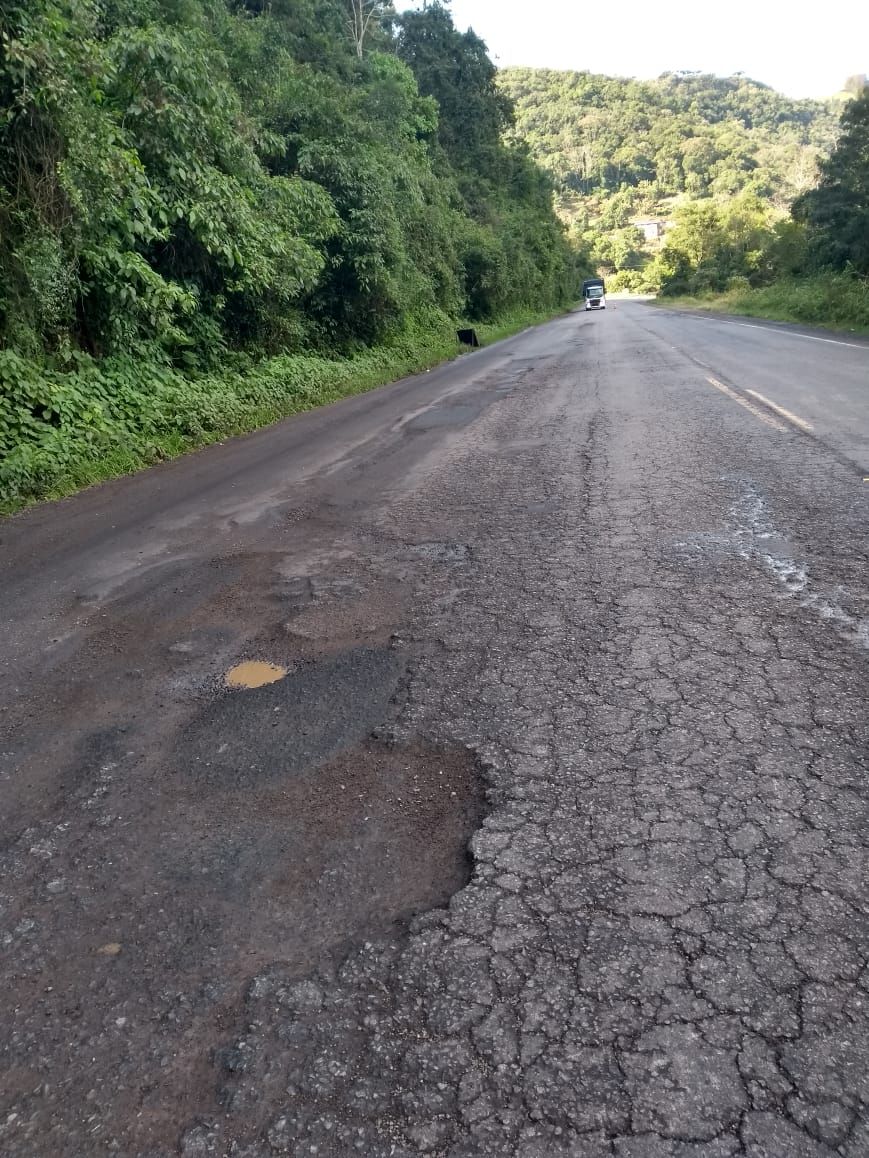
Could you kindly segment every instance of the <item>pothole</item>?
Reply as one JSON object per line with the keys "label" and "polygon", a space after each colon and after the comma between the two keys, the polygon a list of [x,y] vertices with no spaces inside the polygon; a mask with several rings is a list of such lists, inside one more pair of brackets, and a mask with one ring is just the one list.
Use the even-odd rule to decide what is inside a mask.
{"label": "pothole", "polygon": [[[248,1003],[238,1012],[237,1032],[197,1043],[203,1056],[211,1045],[222,1104],[245,1106],[254,1081],[260,1106],[281,1105],[287,1089],[286,1050],[297,1048],[295,994],[307,995],[309,1012],[320,1006],[323,980],[334,976],[353,949],[366,944],[366,959],[392,952],[416,926],[414,917],[427,924],[468,882],[473,868],[468,845],[486,815],[485,772],[477,757],[466,748],[431,744],[418,736],[400,743],[368,740],[313,770],[285,791],[236,803],[243,826],[231,849],[215,838],[214,825],[196,811],[196,823],[207,836],[205,863],[185,865],[181,873],[195,880],[197,911],[202,911],[204,882],[226,909],[226,888],[236,900],[224,922],[226,940],[240,959],[240,978],[247,980]],[[391,998],[374,974],[365,1006],[373,1014]],[[243,1026],[252,1024],[254,1015],[267,1021],[249,1049]],[[229,821],[226,808],[218,806],[221,827]]]}
{"label": "pothole", "polygon": [[229,669],[225,676],[225,683],[228,688],[235,689],[256,689],[280,681],[286,677],[288,669],[282,666],[262,661],[244,661]]}
{"label": "pothole", "polygon": [[246,695],[222,695],[207,700],[179,738],[171,764],[178,772],[173,812],[178,840],[159,854],[163,871],[172,878],[172,890],[195,885],[198,906],[230,906],[234,938],[258,959],[280,959],[304,971],[338,946],[390,929],[396,921],[441,905],[468,882],[471,870],[468,842],[481,823],[486,807],[485,778],[476,756],[465,748],[430,744],[421,738],[396,742],[391,730],[407,661],[399,650],[383,646],[355,648],[296,665],[285,676]]}
{"label": "pothole", "polygon": [[[226,694],[207,700],[181,736],[178,748],[179,763],[187,779],[192,778],[204,785],[246,790],[261,781],[285,781],[308,767],[329,759],[340,750],[358,744],[389,715],[390,702],[397,691],[406,662],[398,650],[386,645],[353,648],[295,664],[291,670],[254,660],[232,669],[225,678],[226,687],[252,689],[243,694]],[[237,682],[229,685],[230,674]]]}
{"label": "pothole", "polygon": [[475,756],[465,748],[434,745],[420,739],[399,743],[368,738],[286,776],[245,782],[242,790],[184,793],[172,803],[178,836],[159,852],[166,893],[181,907],[194,903],[210,944],[240,963],[281,961],[292,971],[303,974],[331,955],[372,936],[392,935],[414,915],[444,906],[469,881],[472,869],[470,843],[486,812],[485,776]]}

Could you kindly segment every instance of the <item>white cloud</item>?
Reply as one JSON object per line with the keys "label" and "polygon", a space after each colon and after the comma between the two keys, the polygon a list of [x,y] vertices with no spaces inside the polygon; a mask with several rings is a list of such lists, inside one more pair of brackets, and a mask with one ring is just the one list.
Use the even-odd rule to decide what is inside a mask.
{"label": "white cloud", "polygon": [[742,72],[793,96],[825,96],[839,90],[848,74],[869,71],[869,4],[862,0],[831,0],[827,4],[800,0],[730,0],[704,4],[694,0],[668,0],[668,4],[620,0],[452,0],[451,11],[459,28],[473,26],[502,66],[519,65],[591,71],[648,78],[669,70],[692,70],[722,74]]}

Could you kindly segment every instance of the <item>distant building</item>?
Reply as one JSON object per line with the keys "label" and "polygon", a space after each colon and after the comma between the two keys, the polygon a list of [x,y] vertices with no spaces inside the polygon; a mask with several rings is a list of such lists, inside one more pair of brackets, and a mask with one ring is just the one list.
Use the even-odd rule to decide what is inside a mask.
{"label": "distant building", "polygon": [[646,241],[652,241],[657,240],[663,236],[664,230],[664,222],[659,219],[640,219],[632,222],[633,225],[642,232]]}

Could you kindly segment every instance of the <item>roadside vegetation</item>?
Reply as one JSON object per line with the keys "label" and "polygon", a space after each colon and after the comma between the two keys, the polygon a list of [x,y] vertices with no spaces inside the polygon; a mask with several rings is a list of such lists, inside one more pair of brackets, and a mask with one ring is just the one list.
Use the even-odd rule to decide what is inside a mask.
{"label": "roadside vegetation", "polygon": [[748,78],[679,73],[645,81],[579,72],[509,69],[500,74],[499,86],[517,105],[517,130],[556,184],[556,207],[611,288],[657,292],[667,274],[659,258],[677,223],[683,234],[708,221],[735,234],[749,235],[786,215],[793,200],[816,184],[819,159],[828,154],[836,139],[839,104],[790,99]]}
{"label": "roadside vegetation", "polygon": [[854,329],[869,328],[869,93],[861,76],[828,102],[792,101],[744,77],[669,74],[650,82],[522,68],[498,74],[478,36],[455,29],[447,6],[437,2],[402,14],[375,0],[13,0],[0,8],[0,512],[78,487],[432,365],[457,353],[456,327],[471,324],[488,341],[564,309],[587,271],[606,274],[609,290],[654,292],[666,301]]}
{"label": "roadside vegetation", "polygon": [[88,482],[425,367],[456,353],[455,325],[472,324],[499,334],[558,311],[573,297],[583,268],[553,210],[551,179],[510,134],[514,110],[478,37],[457,32],[447,9],[438,4],[402,15],[366,0],[22,0],[0,11],[0,502],[5,509]]}
{"label": "roadside vegetation", "polygon": [[[317,354],[284,354],[262,359],[235,354],[223,369],[194,374],[148,360],[141,364],[126,358],[80,358],[77,370],[37,365],[13,352],[0,357],[0,396],[36,401],[49,397],[65,421],[32,427],[38,437],[19,437],[0,463],[0,516],[11,513],[37,498],[60,498],[92,484],[171,458],[229,436],[246,433],[290,415],[327,404],[435,366],[462,353],[451,325],[422,330],[411,320],[401,334],[380,345],[333,358]],[[474,326],[482,347],[549,319],[566,309],[551,307],[543,310],[520,309]]]}
{"label": "roadside vegetation", "polygon": [[666,297],[694,295],[710,308],[854,330],[869,330],[869,87],[845,107],[841,121],[841,134],[830,156],[821,161],[819,183],[794,201],[787,219],[735,230],[714,215],[694,223],[693,229],[682,221],[662,253],[663,277],[660,291]]}
{"label": "roadside vegetation", "polygon": [[517,128],[556,183],[558,209],[590,263],[607,277],[607,288],[658,294],[669,302],[856,330],[869,328],[869,97],[863,76],[852,77],[830,102],[794,101],[743,77],[719,78],[693,74],[670,74],[650,83],[578,73],[515,69],[501,74],[501,87],[517,104]]}
{"label": "roadside vegetation", "polygon": [[778,280],[769,285],[755,288],[736,285],[722,294],[684,295],[661,298],[660,304],[762,318],[779,321],[800,323],[856,333],[869,334],[869,280],[846,273],[826,272],[816,277],[808,276]]}

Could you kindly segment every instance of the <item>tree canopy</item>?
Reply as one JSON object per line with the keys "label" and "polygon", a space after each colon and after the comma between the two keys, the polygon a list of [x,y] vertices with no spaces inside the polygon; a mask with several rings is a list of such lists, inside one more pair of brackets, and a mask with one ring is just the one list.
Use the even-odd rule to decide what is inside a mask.
{"label": "tree canopy", "polygon": [[205,365],[227,348],[269,352],[378,343],[416,316],[484,318],[523,303],[554,304],[572,287],[572,258],[552,205],[551,183],[520,145],[503,140],[512,118],[511,100],[495,86],[495,70],[480,39],[456,30],[447,9],[437,4],[403,15],[366,0],[13,0],[0,12],[0,347],[61,359],[77,348],[98,356],[143,349],[174,364]]}
{"label": "tree canopy", "polygon": [[815,264],[841,270],[849,267],[861,274],[869,275],[869,92],[863,76],[863,92],[846,106],[842,115],[842,133],[830,157],[821,163],[821,178],[817,187],[803,195],[794,205],[794,217],[806,226],[810,260]]}
{"label": "tree canopy", "polygon": [[836,117],[827,105],[809,100],[793,100],[743,76],[721,77],[691,73],[670,73],[650,82],[588,73],[508,68],[500,76],[500,85],[516,104],[517,129],[557,182],[565,210],[581,205],[581,198],[638,188],[647,197],[730,195],[747,190],[784,206],[813,184],[816,158],[831,147],[836,133]]}

